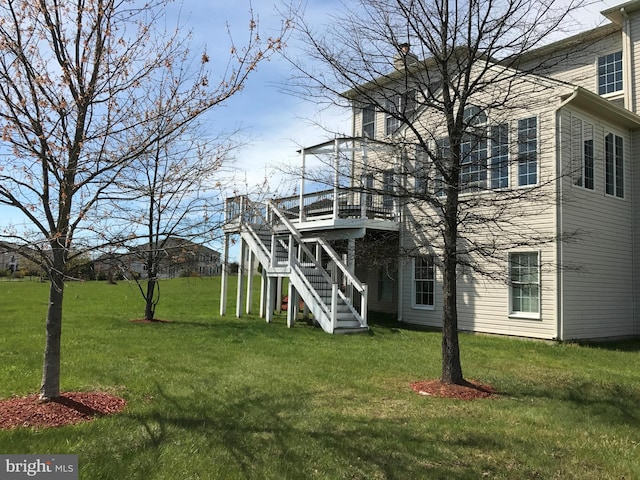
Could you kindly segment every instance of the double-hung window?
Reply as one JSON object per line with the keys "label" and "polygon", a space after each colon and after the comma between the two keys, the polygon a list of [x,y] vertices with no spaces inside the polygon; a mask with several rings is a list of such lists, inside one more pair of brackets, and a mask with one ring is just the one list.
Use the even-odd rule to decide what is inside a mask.
{"label": "double-hung window", "polygon": [[537,182],[537,148],[537,117],[532,117],[518,120],[518,186],[535,185]]}
{"label": "double-hung window", "polygon": [[416,145],[415,148],[414,176],[415,180],[415,193],[420,196],[425,195],[428,191],[428,177],[429,173],[428,162],[428,152],[420,145]]}
{"label": "double-hung window", "polygon": [[623,143],[623,138],[612,133],[608,133],[605,137],[605,190],[606,194],[615,196],[620,198],[624,198],[624,166]]}
{"label": "double-hung window", "polygon": [[413,306],[422,308],[435,306],[435,268],[432,256],[420,256],[413,259],[414,266],[413,271]]}
{"label": "double-hung window", "polygon": [[376,113],[374,105],[368,105],[362,109],[362,136],[371,139],[375,138],[375,119]]}
{"label": "double-hung window", "polygon": [[490,135],[491,145],[490,174],[491,186],[492,189],[505,188],[509,187],[509,125],[506,123],[497,125],[491,126],[491,137]]}
{"label": "double-hung window", "polygon": [[509,257],[510,299],[511,313],[515,315],[531,316],[538,317],[540,310],[540,265],[538,252],[524,252],[522,253],[511,253]]}
{"label": "double-hung window", "polygon": [[385,135],[392,135],[397,131],[401,124],[400,119],[409,119],[414,113],[416,106],[416,95],[415,90],[408,90],[402,94],[396,94],[387,99],[385,103],[386,112],[385,119]]}
{"label": "double-hung window", "polygon": [[437,141],[437,161],[440,166],[436,165],[434,179],[434,193],[437,197],[441,197],[445,195],[445,185],[444,176],[442,171],[450,161],[450,157],[451,153],[450,148],[450,143],[448,138],[443,138]]}
{"label": "double-hung window", "polygon": [[603,95],[623,90],[623,72],[622,51],[621,51],[598,57],[598,94]]}
{"label": "double-hung window", "polygon": [[572,117],[571,122],[571,131],[572,167],[573,183],[577,186],[592,190],[594,189],[594,152],[593,125],[576,117]]}
{"label": "double-hung window", "polygon": [[460,192],[482,189],[486,188],[487,166],[487,158],[488,154],[487,145],[487,116],[479,107],[473,106],[466,109],[464,113],[464,119],[466,127],[466,131],[462,138],[461,146],[460,177]]}

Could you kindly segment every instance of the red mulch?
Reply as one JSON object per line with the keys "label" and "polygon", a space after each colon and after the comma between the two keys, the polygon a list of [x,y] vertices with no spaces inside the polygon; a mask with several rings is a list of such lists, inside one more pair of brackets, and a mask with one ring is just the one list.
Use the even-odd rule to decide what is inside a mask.
{"label": "red mulch", "polygon": [[466,382],[466,385],[459,385],[443,383],[441,380],[424,381],[414,382],[410,384],[411,388],[419,394],[429,396],[467,400],[496,397],[498,392],[492,386],[472,381]]}
{"label": "red mulch", "polygon": [[59,399],[45,402],[41,401],[38,395],[0,400],[0,429],[10,429],[18,427],[32,427],[36,428],[55,427],[90,421],[98,417],[117,413],[124,409],[127,403],[124,399],[100,392],[64,392]]}

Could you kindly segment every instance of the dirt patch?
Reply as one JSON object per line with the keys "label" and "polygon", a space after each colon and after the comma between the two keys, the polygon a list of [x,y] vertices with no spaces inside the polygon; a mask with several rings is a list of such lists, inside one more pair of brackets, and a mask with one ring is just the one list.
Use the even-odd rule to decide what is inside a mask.
{"label": "dirt patch", "polygon": [[455,399],[470,400],[486,398],[497,397],[497,391],[492,386],[473,381],[469,381],[464,385],[459,385],[444,383],[439,380],[430,380],[426,381],[421,381],[410,383],[411,388],[417,393],[421,395]]}
{"label": "dirt patch", "polygon": [[0,429],[10,429],[18,427],[28,427],[37,428],[56,427],[90,421],[98,417],[117,413],[124,409],[127,402],[123,399],[103,392],[65,392],[57,399],[45,402],[40,400],[38,395],[0,400]]}

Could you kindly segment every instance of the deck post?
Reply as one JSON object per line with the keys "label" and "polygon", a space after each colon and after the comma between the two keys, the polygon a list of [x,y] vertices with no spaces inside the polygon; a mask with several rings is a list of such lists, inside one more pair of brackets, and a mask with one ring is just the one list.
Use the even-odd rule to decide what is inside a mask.
{"label": "deck post", "polygon": [[[347,266],[351,272],[351,273],[355,275],[355,267],[356,261],[355,257],[356,249],[356,243],[355,239],[348,239],[347,258]],[[347,286],[347,297],[353,305],[353,300],[354,296],[353,293],[354,287],[350,280]]]}
{"label": "deck post", "polygon": [[251,314],[252,310],[253,284],[254,286],[253,275],[254,261],[255,257],[253,252],[247,244],[248,255],[247,266],[247,273],[246,304],[246,308],[245,310],[247,314]]}
{"label": "deck post", "polygon": [[334,140],[334,182],[333,215],[334,220],[338,219],[339,209],[338,199],[339,193],[339,182],[340,178],[339,173],[339,144],[337,136]]}
{"label": "deck post", "polygon": [[259,317],[261,318],[265,318],[266,307],[266,303],[268,296],[266,290],[267,286],[266,275],[266,271],[263,266],[261,270],[260,298],[260,304]]}
{"label": "deck post", "polygon": [[266,322],[271,323],[273,319],[275,298],[276,284],[277,282],[275,278],[267,276],[267,286],[266,313]]}
{"label": "deck post", "polygon": [[361,188],[360,198],[361,218],[366,218],[367,212],[367,200],[371,193],[367,190],[369,187],[367,180],[368,176],[367,169],[367,159],[368,161],[367,152],[368,151],[367,144],[367,139],[365,136],[362,146],[362,154],[363,174],[360,176],[362,184]]}
{"label": "deck post", "polygon": [[304,195],[305,191],[304,187],[305,185],[306,165],[306,156],[305,151],[303,148],[301,151],[301,178],[300,182],[299,205],[299,220],[301,223],[305,220],[304,205]]}
{"label": "deck post", "polygon": [[225,233],[223,241],[223,257],[222,262],[221,283],[220,306],[220,316],[224,316],[226,314],[227,302],[228,278],[229,247],[229,234]]}
{"label": "deck post", "polygon": [[241,318],[242,314],[243,299],[244,289],[243,281],[245,266],[245,243],[241,236],[240,238],[240,255],[238,264],[237,285],[236,315],[237,318]]}
{"label": "deck post", "polygon": [[288,288],[288,294],[287,317],[287,325],[289,328],[293,327],[295,320],[295,310],[294,306],[296,301],[296,297],[297,293],[291,282],[290,281]]}

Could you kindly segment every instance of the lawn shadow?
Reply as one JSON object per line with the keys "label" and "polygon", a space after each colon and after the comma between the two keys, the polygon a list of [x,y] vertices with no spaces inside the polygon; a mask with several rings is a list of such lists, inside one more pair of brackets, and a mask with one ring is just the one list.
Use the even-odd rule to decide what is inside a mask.
{"label": "lawn shadow", "polygon": [[[581,418],[589,418],[590,422],[599,422],[605,425],[615,425],[630,426],[640,430],[640,396],[637,388],[625,385],[600,383],[567,379],[564,386],[556,385],[550,388],[542,384],[530,386],[525,390],[512,396],[516,398],[541,398],[565,403],[567,408],[550,412],[551,416],[558,416],[559,421],[568,415],[575,415],[574,419],[578,424]],[[501,392],[508,397],[510,392]]]}
{"label": "lawn shadow", "polygon": [[[141,439],[120,445],[121,455],[134,456],[137,462],[145,462],[144,470],[153,477],[155,465],[159,465],[166,446],[181,439],[207,453],[211,470],[204,472],[190,471],[198,474],[208,473],[213,478],[442,478],[452,479],[476,478],[488,470],[495,474],[499,473],[500,465],[484,465],[451,457],[452,450],[459,447],[481,449],[487,453],[508,452],[515,442],[527,442],[515,433],[509,438],[489,438],[480,430],[462,433],[444,443],[439,429],[426,430],[419,424],[408,425],[409,419],[401,416],[386,418],[356,414],[337,408],[331,419],[316,418],[309,410],[314,408],[313,392],[297,392],[286,395],[272,395],[246,387],[233,395],[234,401],[206,402],[207,408],[196,400],[198,396],[216,394],[209,392],[199,392],[187,398],[178,398],[168,394],[158,385],[156,407],[145,413],[123,413]],[[102,461],[92,458],[87,462]],[[190,468],[198,469],[196,462]]]}

